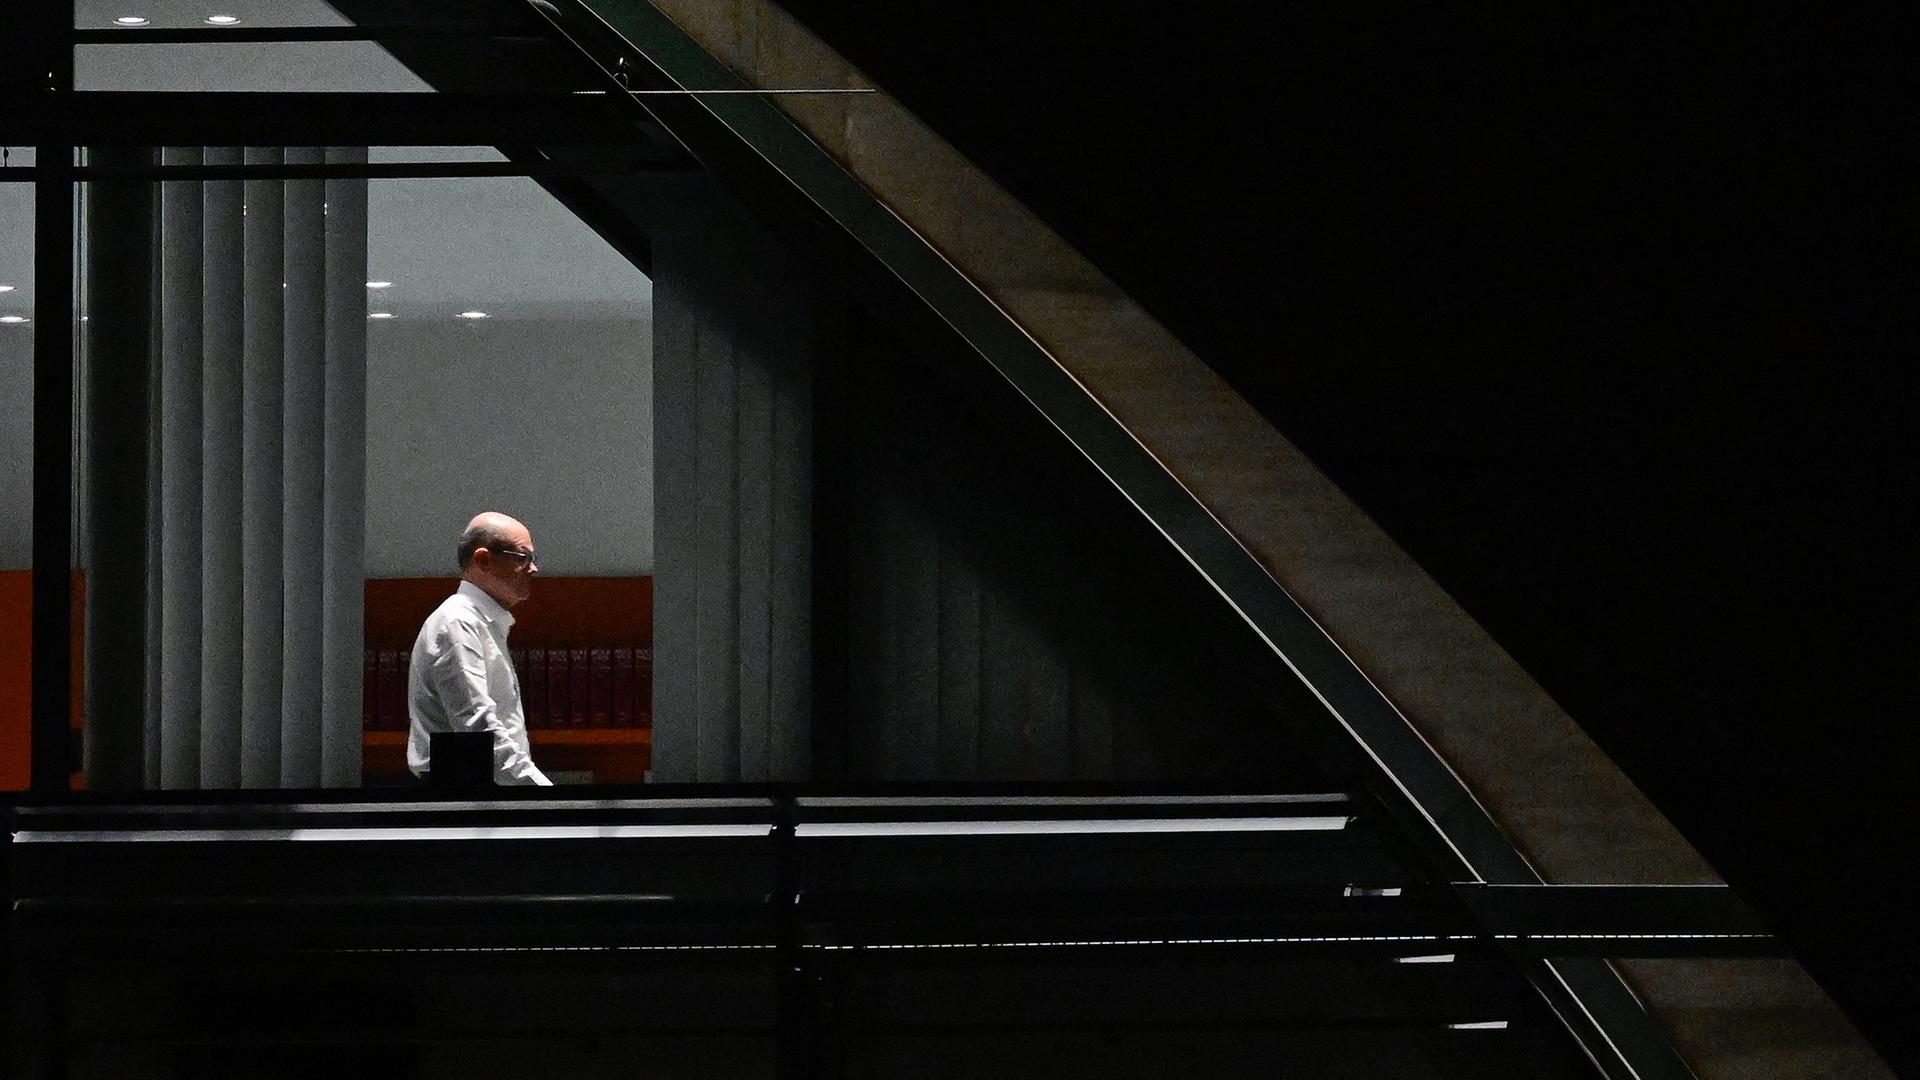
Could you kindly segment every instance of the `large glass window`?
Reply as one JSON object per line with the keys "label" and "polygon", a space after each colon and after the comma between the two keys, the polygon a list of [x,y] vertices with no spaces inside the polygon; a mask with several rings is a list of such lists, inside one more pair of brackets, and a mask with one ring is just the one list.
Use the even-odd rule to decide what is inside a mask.
{"label": "large glass window", "polygon": [[[1239,628],[1188,597],[1159,540],[1069,444],[917,301],[808,248],[815,224],[715,173],[659,119],[612,112],[608,74],[555,56],[538,20],[505,29],[482,19],[370,31],[360,4],[240,5],[221,23],[185,3],[124,12],[80,4],[76,85],[93,91],[307,91],[282,129],[395,130],[396,143],[451,127],[496,145],[100,147],[88,152],[81,192],[76,494],[85,785],[113,789],[405,785],[421,763],[409,700],[416,635],[457,584],[461,528],[484,510],[513,516],[528,532],[501,555],[539,568],[492,677],[526,731],[525,755],[556,782],[1141,780],[1313,776],[1271,720],[1316,708],[1290,686],[1254,685],[1216,645]],[[528,108],[480,114],[462,94],[497,85]],[[389,92],[352,115],[326,93]],[[217,129],[222,97],[192,99]],[[306,41],[247,40],[277,26]]]}
{"label": "large glass window", "polygon": [[469,519],[491,510],[525,523],[539,578],[515,611],[495,703],[526,736],[532,758],[556,783],[639,782],[650,768],[652,619],[651,287],[646,276],[531,178],[434,174],[516,170],[491,148],[196,148],[92,152],[79,225],[82,259],[78,493],[80,571],[90,587],[76,633],[84,642],[84,784],[98,789],[324,787],[409,783],[409,660],[420,627],[461,582],[457,550]]}
{"label": "large glass window", "polygon": [[[650,766],[653,534],[651,283],[638,269],[529,178],[374,180],[369,189],[367,388],[366,644],[372,665],[364,768],[369,784],[403,778],[407,717],[403,696],[409,654],[423,620],[452,588],[458,530],[480,510],[504,511],[524,522],[535,540],[540,572],[527,601],[515,608],[511,644],[534,761],[555,781],[638,782]],[[458,148],[376,149],[376,163],[502,159],[497,152]]]}

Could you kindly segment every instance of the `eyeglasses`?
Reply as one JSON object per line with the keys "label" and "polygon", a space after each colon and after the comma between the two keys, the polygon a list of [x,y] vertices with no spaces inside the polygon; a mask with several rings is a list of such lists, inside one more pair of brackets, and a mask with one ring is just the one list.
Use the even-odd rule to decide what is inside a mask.
{"label": "eyeglasses", "polygon": [[496,555],[513,557],[523,561],[530,565],[535,565],[535,555],[531,552],[525,552],[507,548],[495,549],[488,548]]}

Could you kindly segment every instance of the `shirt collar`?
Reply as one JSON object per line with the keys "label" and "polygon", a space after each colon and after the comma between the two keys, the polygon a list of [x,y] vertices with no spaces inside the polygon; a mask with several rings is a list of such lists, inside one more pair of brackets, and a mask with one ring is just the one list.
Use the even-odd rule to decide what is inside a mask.
{"label": "shirt collar", "polygon": [[483,589],[469,581],[461,580],[457,592],[473,601],[477,610],[490,624],[497,623],[501,625],[503,633],[510,629],[515,620],[514,616],[503,606]]}

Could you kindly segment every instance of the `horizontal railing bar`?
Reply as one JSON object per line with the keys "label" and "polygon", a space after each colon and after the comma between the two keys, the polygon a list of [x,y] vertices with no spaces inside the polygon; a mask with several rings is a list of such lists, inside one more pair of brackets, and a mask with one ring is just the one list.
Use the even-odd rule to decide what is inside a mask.
{"label": "horizontal railing bar", "polygon": [[338,896],[97,898],[68,899],[31,897],[15,900],[15,910],[22,913],[77,911],[179,911],[320,910],[393,906],[405,908],[446,905],[455,907],[542,905],[573,907],[618,907],[635,904],[660,904],[677,902],[680,898],[670,893],[547,894],[533,893],[487,894],[368,894]]}
{"label": "horizontal railing bar", "polygon": [[804,822],[797,825],[794,834],[801,838],[843,838],[1091,834],[1187,834],[1233,832],[1325,831],[1343,830],[1352,820],[1348,816],[1332,816],[1135,819],[1071,819],[849,822]]}
{"label": "horizontal railing bar", "polygon": [[873,808],[1037,806],[1220,806],[1250,804],[1347,803],[1351,798],[1343,793],[1311,794],[1077,796],[1026,795],[998,796],[801,796],[794,801],[802,809],[842,809]]}
{"label": "horizontal railing bar", "polygon": [[504,802],[467,799],[452,800],[266,803],[202,803],[24,806],[12,810],[25,820],[49,815],[86,817],[112,815],[255,814],[303,813],[320,814],[452,812],[511,813],[591,810],[610,811],[643,810],[771,809],[774,800],[764,797],[669,798],[549,799]]}
{"label": "horizontal railing bar", "polygon": [[139,829],[135,830],[23,830],[13,834],[14,844],[233,842],[256,843],[313,842],[579,840],[687,838],[763,838],[771,834],[771,824],[688,824],[600,825],[529,825],[380,827]]}

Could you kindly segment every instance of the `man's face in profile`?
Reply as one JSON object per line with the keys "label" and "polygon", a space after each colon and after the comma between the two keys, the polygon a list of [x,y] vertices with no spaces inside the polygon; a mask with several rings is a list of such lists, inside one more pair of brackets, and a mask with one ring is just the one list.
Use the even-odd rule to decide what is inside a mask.
{"label": "man's face in profile", "polygon": [[475,557],[485,559],[483,570],[488,580],[488,591],[505,606],[512,607],[530,597],[533,576],[538,572],[534,545],[529,532],[520,527],[498,543],[482,549]]}

